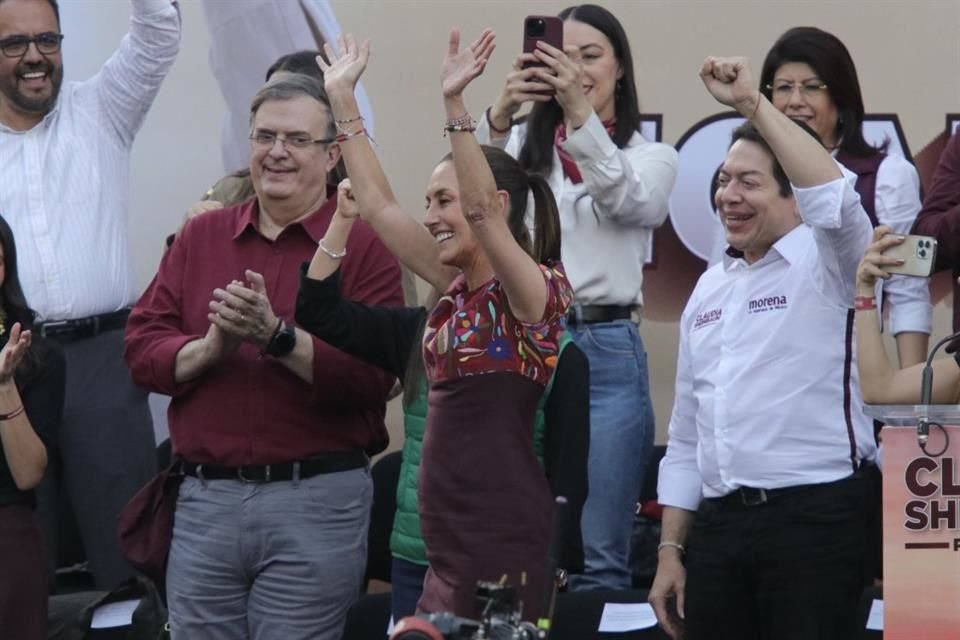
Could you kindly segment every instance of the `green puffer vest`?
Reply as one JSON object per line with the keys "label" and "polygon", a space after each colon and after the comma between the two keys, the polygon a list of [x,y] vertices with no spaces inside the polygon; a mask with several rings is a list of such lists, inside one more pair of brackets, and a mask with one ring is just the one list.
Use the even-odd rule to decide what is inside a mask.
{"label": "green puffer vest", "polygon": [[[391,555],[412,563],[422,565],[428,565],[419,519],[417,485],[428,402],[428,385],[423,381],[413,402],[404,408],[404,441],[399,479],[396,493],[397,505],[390,541]],[[537,457],[542,462],[545,449],[545,419],[544,406],[553,384],[552,376],[537,407],[534,431],[534,450]],[[572,340],[565,332],[561,338],[558,360],[563,350]]]}

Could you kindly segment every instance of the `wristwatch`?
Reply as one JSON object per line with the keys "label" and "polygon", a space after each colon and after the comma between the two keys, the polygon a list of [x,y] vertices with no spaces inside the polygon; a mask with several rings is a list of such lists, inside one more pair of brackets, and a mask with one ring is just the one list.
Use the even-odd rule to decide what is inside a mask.
{"label": "wristwatch", "polygon": [[287,355],[292,352],[296,344],[296,333],[294,327],[285,323],[281,320],[271,339],[264,350],[265,353],[273,357],[282,357]]}

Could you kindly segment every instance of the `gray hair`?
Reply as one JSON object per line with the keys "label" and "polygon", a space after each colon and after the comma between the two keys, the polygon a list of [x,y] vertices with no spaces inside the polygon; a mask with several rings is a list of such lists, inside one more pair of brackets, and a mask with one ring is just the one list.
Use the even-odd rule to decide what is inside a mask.
{"label": "gray hair", "polygon": [[251,128],[259,108],[268,101],[279,101],[290,100],[301,96],[305,96],[313,99],[320,103],[327,117],[327,129],[323,137],[332,138],[336,137],[336,129],[330,102],[323,85],[315,78],[303,74],[291,73],[284,73],[263,85],[256,93],[251,103],[250,120]]}

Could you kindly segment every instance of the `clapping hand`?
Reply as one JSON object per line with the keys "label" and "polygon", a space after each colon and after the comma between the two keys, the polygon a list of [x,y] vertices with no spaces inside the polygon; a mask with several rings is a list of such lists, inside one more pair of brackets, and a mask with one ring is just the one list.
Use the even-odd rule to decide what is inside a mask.
{"label": "clapping hand", "polygon": [[700,70],[699,74],[706,88],[717,101],[737,110],[746,117],[750,117],[756,110],[760,97],[759,90],[750,70],[747,59],[743,57],[708,57],[704,62]]}
{"label": "clapping hand", "polygon": [[17,368],[23,360],[31,343],[32,335],[30,331],[21,331],[21,326],[19,322],[13,324],[10,330],[9,339],[0,352],[0,385],[9,383],[12,380]]}
{"label": "clapping hand", "polygon": [[261,274],[248,270],[244,273],[250,286],[235,281],[222,288],[215,289],[213,295],[215,299],[210,302],[208,319],[228,336],[265,348],[270,341],[277,326],[278,319],[273,311],[266,292],[264,280]]}
{"label": "clapping hand", "polygon": [[337,43],[338,54],[328,42],[323,45],[326,59],[321,55],[317,56],[316,61],[324,76],[324,85],[328,93],[333,93],[338,89],[352,92],[366,67],[370,56],[370,47],[368,39],[358,46],[352,33],[339,36]]}
{"label": "clapping hand", "polygon": [[441,68],[441,85],[444,98],[459,97],[472,80],[481,75],[487,63],[495,48],[495,33],[490,29],[485,29],[477,39],[468,47],[460,52],[460,43],[461,33],[459,28],[453,28],[450,33],[448,49]]}

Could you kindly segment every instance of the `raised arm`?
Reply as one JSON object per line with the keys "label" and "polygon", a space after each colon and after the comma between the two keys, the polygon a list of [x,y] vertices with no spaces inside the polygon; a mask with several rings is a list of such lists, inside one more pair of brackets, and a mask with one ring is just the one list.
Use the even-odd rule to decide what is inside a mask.
{"label": "raised arm", "polygon": [[[494,177],[471,126],[448,126],[447,131],[451,146],[454,166],[457,176],[461,209],[476,238],[507,295],[511,311],[519,320],[533,323],[542,319],[547,303],[547,291],[542,270],[514,239],[507,223],[509,199],[505,192],[498,191]],[[469,121],[469,116],[461,93],[471,81],[481,74],[494,48],[494,33],[488,29],[468,47],[460,52],[460,30],[455,28],[451,30],[448,50],[441,72],[444,105],[448,123]]]}
{"label": "raised arm", "polygon": [[444,291],[457,272],[439,263],[437,242],[422,225],[400,207],[367,136],[354,94],[355,86],[366,67],[369,57],[369,42],[358,46],[351,34],[339,38],[339,55],[328,43],[323,46],[329,63],[320,56],[317,61],[324,74],[325,87],[341,134],[338,140],[362,217],[368,222],[388,248],[405,266],[439,290]]}
{"label": "raised arm", "polygon": [[752,122],[774,152],[790,182],[796,187],[803,188],[825,184],[842,177],[840,169],[823,145],[801,128],[792,120],[773,106],[760,92],[749,68],[746,58],[738,57],[724,58],[708,57],[701,66],[700,75],[703,83],[716,100],[735,109]]}

